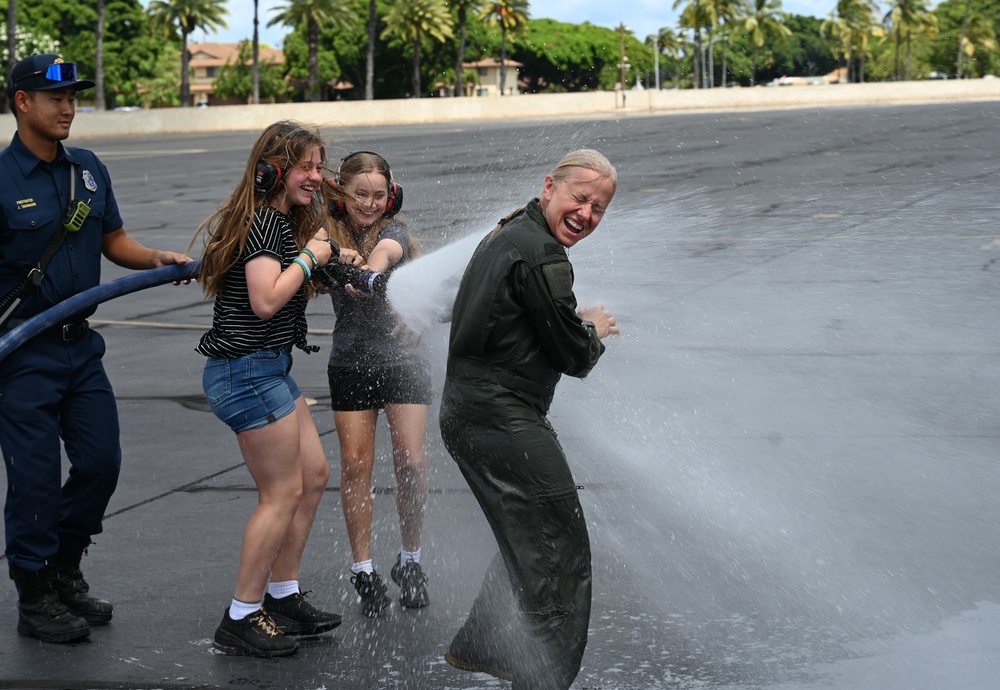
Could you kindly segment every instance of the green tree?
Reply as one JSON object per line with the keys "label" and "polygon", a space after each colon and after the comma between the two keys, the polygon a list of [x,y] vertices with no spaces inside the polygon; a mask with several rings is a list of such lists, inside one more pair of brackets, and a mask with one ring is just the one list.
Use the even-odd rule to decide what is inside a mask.
{"label": "green tree", "polygon": [[[675,87],[679,89],[682,58],[690,49],[681,32],[671,27],[664,27],[659,29],[657,35],[649,37],[648,41],[652,44],[653,50],[657,50],[661,59],[660,72],[662,73],[669,63],[673,64],[675,76],[673,80]],[[653,82],[656,83],[656,77]]]}
{"label": "green tree", "polygon": [[991,22],[982,15],[977,14],[969,16],[963,23],[963,29],[960,37],[956,63],[956,77],[963,78],[963,57],[973,58],[979,48],[996,55],[997,49],[996,33]]}
{"label": "green tree", "polygon": [[528,23],[528,0],[487,0],[479,13],[479,18],[489,26],[499,26],[501,33],[500,60],[500,93],[504,96],[506,89],[506,56],[507,36],[509,32],[516,31]]}
{"label": "green tree", "polygon": [[920,63],[914,68],[917,73],[923,74],[924,68],[954,74],[963,78],[976,77],[988,74],[1000,74],[1000,52],[995,46],[997,33],[1000,29],[1000,4],[993,0],[945,0],[935,7],[934,14],[937,18],[938,32],[932,41],[922,37],[915,46],[915,52],[920,52],[927,64]]}
{"label": "green tree", "polygon": [[[894,77],[897,81],[901,78],[910,79],[912,67],[912,40],[915,34],[924,34],[933,38],[937,32],[937,20],[934,14],[929,11],[925,0],[893,0],[890,10],[883,19],[883,24],[888,30],[887,35],[891,36],[895,46]],[[906,60],[905,75],[901,74],[899,52],[902,44],[906,44]]]}
{"label": "green tree", "polygon": [[[248,102],[254,97],[254,84],[252,46],[251,41],[243,40],[239,46],[238,57],[234,63],[227,63],[221,67],[219,74],[213,84],[213,93],[224,98],[238,98]],[[278,102],[287,100],[287,85],[284,79],[283,68],[272,62],[258,63],[258,95]]]}
{"label": "green tree", "polygon": [[305,30],[308,48],[308,88],[305,98],[311,102],[320,101],[319,84],[319,33],[326,26],[341,29],[350,29],[354,23],[354,16],[350,12],[346,0],[287,0],[287,4],[274,8],[275,15],[268,23],[269,27],[280,23],[293,28],[301,27]]}
{"label": "green tree", "polygon": [[[620,43],[619,30],[596,26],[586,22],[580,25],[557,22],[550,19],[532,19],[511,43],[512,58],[524,63],[524,78],[528,92],[543,92],[584,91],[602,89],[611,90],[619,79]],[[630,57],[632,74],[648,74],[653,70],[653,51],[631,33],[625,33],[626,55]]]}
{"label": "green tree", "polygon": [[838,53],[845,62],[849,82],[864,82],[864,66],[868,44],[874,25],[874,18],[877,9],[873,0],[838,0],[835,11],[823,25],[823,34],[833,39]]}
{"label": "green tree", "polygon": [[[785,39],[766,42],[758,55],[756,84],[764,84],[786,75],[819,76],[828,74],[839,66],[839,55],[832,39],[823,36],[821,31],[824,21],[814,17],[786,14],[783,21],[791,32]],[[753,56],[753,47],[748,34],[733,36],[733,56]],[[740,64],[737,80],[744,85],[749,85],[751,68],[750,57]]]}
{"label": "green tree", "polygon": [[679,25],[683,28],[690,29],[693,34],[693,63],[694,67],[693,80],[697,88],[704,88],[706,81],[704,70],[704,65],[701,59],[702,55],[702,28],[709,25],[711,21],[703,0],[675,0],[673,6],[675,10],[682,7]]}
{"label": "green tree", "polygon": [[741,29],[747,34],[752,46],[752,53],[750,86],[755,86],[759,51],[766,43],[785,40],[792,33],[785,23],[781,0],[752,0],[749,14],[741,20]]}
{"label": "green tree", "polygon": [[176,24],[181,34],[181,80],[180,99],[182,107],[190,107],[190,57],[188,49],[188,38],[197,28],[207,32],[213,32],[220,28],[228,28],[223,18],[228,14],[224,0],[150,0],[148,11],[155,25],[163,30],[165,34],[169,33]]}
{"label": "green tree", "polygon": [[411,98],[419,98],[421,94],[421,81],[420,66],[421,46],[425,38],[430,37],[441,43],[453,37],[452,19],[444,0],[398,0],[385,17],[386,27],[382,33],[383,38],[395,38],[411,47],[413,53],[411,79],[412,89]]}
{"label": "green tree", "polygon": [[[705,0],[705,5],[708,11],[708,15],[712,21],[710,25],[710,39],[709,54],[710,68],[709,72],[712,77],[711,83],[714,87],[714,57],[715,49],[713,44],[720,39],[723,45],[722,56],[721,83],[724,88],[727,82],[727,51],[726,47],[730,30],[732,24],[742,11],[742,0]],[[717,41],[711,41],[711,34],[718,32]]]}

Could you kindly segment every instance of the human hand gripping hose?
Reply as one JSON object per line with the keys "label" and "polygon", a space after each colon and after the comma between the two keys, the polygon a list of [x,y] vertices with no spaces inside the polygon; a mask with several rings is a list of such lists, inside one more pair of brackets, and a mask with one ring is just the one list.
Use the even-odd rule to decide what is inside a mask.
{"label": "human hand gripping hose", "polygon": [[388,274],[367,270],[352,265],[342,264],[338,261],[340,250],[339,245],[332,240],[327,240],[333,251],[330,260],[323,266],[316,268],[313,273],[314,278],[328,287],[333,288],[343,287],[349,284],[360,291],[385,295]]}
{"label": "human hand gripping hose", "polygon": [[182,264],[174,264],[137,272],[83,291],[32,317],[0,336],[0,361],[30,339],[49,328],[71,320],[73,316],[90,307],[141,290],[165,284],[197,278],[200,270],[201,261],[190,261]]}

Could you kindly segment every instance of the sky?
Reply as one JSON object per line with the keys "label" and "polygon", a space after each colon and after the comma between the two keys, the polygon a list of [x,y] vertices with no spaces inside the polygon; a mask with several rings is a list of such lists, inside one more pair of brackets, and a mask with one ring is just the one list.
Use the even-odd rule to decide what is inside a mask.
{"label": "sky", "polygon": [[[621,2],[606,0],[540,0],[529,3],[529,16],[533,18],[548,18],[563,22],[577,24],[587,21],[595,25],[616,29],[622,22],[637,38],[644,39],[663,27],[676,27],[678,13],[672,9],[673,0],[632,0]],[[229,15],[225,18],[229,28],[218,33],[205,35],[197,30],[191,38],[191,42],[236,42],[253,37],[253,0],[228,0]],[[286,3],[282,0],[260,0],[259,11],[260,42],[280,49],[287,28],[279,25],[268,29],[266,25],[273,15],[271,9]],[[836,0],[783,0],[783,10],[795,14],[825,18],[835,6]]]}

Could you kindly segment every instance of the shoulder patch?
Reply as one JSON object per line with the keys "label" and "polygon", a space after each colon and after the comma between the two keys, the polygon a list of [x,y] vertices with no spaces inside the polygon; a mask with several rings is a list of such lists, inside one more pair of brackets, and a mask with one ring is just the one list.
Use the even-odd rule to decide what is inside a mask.
{"label": "shoulder patch", "polygon": [[542,265],[541,269],[551,294],[554,299],[564,299],[572,296],[573,280],[573,273],[571,264],[568,262],[559,262],[549,263]]}

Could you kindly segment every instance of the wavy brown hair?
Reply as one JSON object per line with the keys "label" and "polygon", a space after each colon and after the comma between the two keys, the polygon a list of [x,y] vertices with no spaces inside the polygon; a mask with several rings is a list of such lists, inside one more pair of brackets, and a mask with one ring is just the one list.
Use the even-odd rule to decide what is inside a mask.
{"label": "wavy brown hair", "polygon": [[[212,297],[221,291],[225,276],[243,253],[256,210],[266,205],[271,205],[284,194],[284,186],[279,183],[265,195],[257,194],[253,188],[258,161],[264,161],[286,171],[297,165],[313,147],[319,147],[321,161],[325,164],[326,158],[325,145],[317,129],[294,121],[278,121],[266,128],[259,137],[250,152],[243,175],[228,200],[199,226],[192,241],[192,247],[200,232],[205,231],[204,243],[199,280],[207,297]],[[321,227],[328,226],[330,222],[323,194],[315,194],[309,206],[292,206],[289,213],[296,245],[301,248]]]}
{"label": "wavy brown hair", "polygon": [[[406,221],[398,216],[389,217],[383,216],[357,234],[351,226],[346,211],[336,211],[338,203],[341,208],[355,201],[345,190],[355,177],[364,174],[381,174],[387,181],[387,194],[391,173],[387,160],[378,155],[368,152],[360,152],[351,155],[341,163],[335,183],[328,192],[330,198],[333,222],[329,234],[339,245],[357,251],[367,260],[378,241],[379,235],[384,228],[394,221],[406,225]],[[410,235],[408,246],[408,252],[411,259],[419,253],[419,247]]]}

